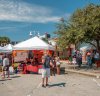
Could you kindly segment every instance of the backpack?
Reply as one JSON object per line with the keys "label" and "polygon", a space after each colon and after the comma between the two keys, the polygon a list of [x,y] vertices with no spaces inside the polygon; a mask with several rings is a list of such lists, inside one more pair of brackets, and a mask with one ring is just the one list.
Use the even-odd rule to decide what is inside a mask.
{"label": "backpack", "polygon": [[49,56],[47,56],[45,57],[44,68],[50,68],[50,63],[51,57]]}

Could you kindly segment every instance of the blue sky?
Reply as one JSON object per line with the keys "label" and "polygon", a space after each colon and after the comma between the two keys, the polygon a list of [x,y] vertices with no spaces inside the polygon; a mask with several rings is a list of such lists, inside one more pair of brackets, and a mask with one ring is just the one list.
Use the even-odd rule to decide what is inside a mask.
{"label": "blue sky", "polygon": [[100,4],[100,0],[0,0],[0,36],[7,36],[13,41],[20,41],[25,40],[29,38],[29,32],[32,31],[33,35],[35,30],[35,33],[40,33],[40,35],[42,35],[46,32],[50,33],[53,37],[54,34],[53,33],[56,29],[56,25],[59,21],[61,17],[68,19],[73,12],[78,8],[82,8],[86,6],[87,4],[92,3],[96,4]]}

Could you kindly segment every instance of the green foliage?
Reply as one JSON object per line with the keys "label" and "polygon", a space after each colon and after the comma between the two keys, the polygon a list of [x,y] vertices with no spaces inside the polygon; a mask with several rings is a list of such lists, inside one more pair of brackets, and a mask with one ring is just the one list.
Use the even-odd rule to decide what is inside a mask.
{"label": "green foliage", "polygon": [[[58,24],[57,29],[58,29],[56,33],[57,35],[58,33],[58,39],[59,37],[58,44],[61,48],[62,45],[65,49],[67,45],[71,44],[75,44],[75,45],[83,42],[87,42],[92,44],[93,45],[98,49],[100,49],[100,5],[97,5],[91,4],[86,7],[82,9],[77,9],[72,15],[69,20],[69,22],[63,21],[62,23],[62,21]],[[95,41],[97,43],[96,47],[95,45],[91,43],[91,41]]]}
{"label": "green foliage", "polygon": [[55,33],[57,34],[59,39],[58,38],[57,45],[59,46],[60,50],[64,50],[66,48],[67,40],[67,35],[66,34],[68,33],[67,29],[68,31],[67,25],[68,27],[67,22],[62,22],[62,21],[58,24],[57,25],[57,29],[58,29]]}
{"label": "green foliage", "polygon": [[48,43],[48,39],[46,38],[42,38],[42,40],[46,42],[47,43]]}
{"label": "green foliage", "polygon": [[0,37],[0,46],[2,44],[6,44],[10,43],[10,39],[7,37]]}
{"label": "green foliage", "polygon": [[0,37],[0,42],[5,43],[5,42],[8,43],[10,42],[10,39],[7,37]]}
{"label": "green foliage", "polygon": [[68,58],[66,56],[62,55],[58,57],[61,59],[59,60],[66,60]]}
{"label": "green foliage", "polygon": [[74,29],[77,28],[75,29],[79,31],[77,33],[79,34],[77,36],[82,38],[79,38],[80,40],[83,39],[82,41],[85,40],[85,41],[89,41],[93,40],[100,39],[100,6],[96,5],[98,6],[91,4],[90,5],[83,9],[84,10],[78,9],[77,12],[76,10],[72,16],[70,21],[71,21],[74,26]]}

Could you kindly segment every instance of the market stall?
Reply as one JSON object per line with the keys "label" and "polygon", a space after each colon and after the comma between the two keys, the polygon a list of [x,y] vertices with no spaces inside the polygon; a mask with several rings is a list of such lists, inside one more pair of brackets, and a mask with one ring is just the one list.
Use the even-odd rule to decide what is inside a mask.
{"label": "market stall", "polygon": [[[41,39],[39,37],[36,36],[32,38],[29,39],[22,42],[21,42],[15,45],[15,46],[13,46],[13,56],[14,56],[14,61],[16,57],[20,58],[20,57],[22,58],[24,56],[25,58],[23,59],[24,62],[25,60],[31,59],[32,66],[31,65],[30,66],[28,65],[26,67],[28,70],[34,71],[35,70],[36,73],[36,70],[37,70],[37,73],[39,68],[41,68],[41,58],[43,56],[43,53],[44,51],[49,51],[51,54],[53,49],[54,50],[53,46],[50,45],[48,43],[45,42]],[[25,54],[23,55],[23,52],[25,53],[26,52],[27,53],[27,56],[25,57]],[[28,56],[30,54],[30,55],[33,55],[31,57],[33,57],[33,58],[29,58],[30,56]],[[22,52],[20,53],[21,54],[20,56],[18,55],[19,54],[19,52]],[[38,64],[35,63],[37,62]],[[23,56],[21,56],[22,54]],[[31,66],[31,67],[30,66]]]}
{"label": "market stall", "polygon": [[5,45],[7,46],[1,47],[0,48],[0,56],[2,56],[3,57],[6,53],[8,56],[11,64],[12,62],[12,55],[13,45],[9,44]]}
{"label": "market stall", "polygon": [[13,49],[13,45],[11,44],[7,44],[6,46],[2,47],[0,47],[0,53],[11,53]]}
{"label": "market stall", "polygon": [[[0,47],[0,65],[2,65],[2,60],[3,62],[4,55],[7,55],[9,59],[10,63],[11,66],[12,64],[12,55],[13,45],[11,44],[7,44],[6,46],[2,47]],[[9,71],[11,69],[10,67]]]}

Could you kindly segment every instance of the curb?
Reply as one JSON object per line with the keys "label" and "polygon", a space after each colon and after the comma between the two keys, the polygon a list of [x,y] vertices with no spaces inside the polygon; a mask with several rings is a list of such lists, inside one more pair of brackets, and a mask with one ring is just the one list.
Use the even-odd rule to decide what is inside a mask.
{"label": "curb", "polygon": [[[100,74],[92,73],[88,72],[84,72],[75,70],[65,68],[65,72],[68,72],[80,74],[93,77],[100,78]],[[62,64],[67,64],[67,62],[65,61],[61,61]]]}
{"label": "curb", "polygon": [[80,74],[93,77],[100,78],[100,75],[98,74],[87,72],[82,72],[69,69],[65,69],[66,72],[68,72]]}

